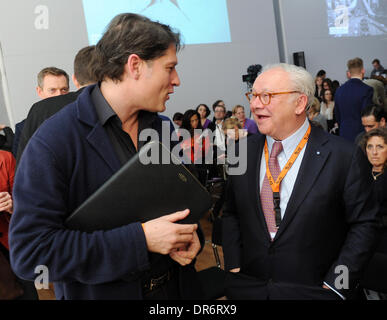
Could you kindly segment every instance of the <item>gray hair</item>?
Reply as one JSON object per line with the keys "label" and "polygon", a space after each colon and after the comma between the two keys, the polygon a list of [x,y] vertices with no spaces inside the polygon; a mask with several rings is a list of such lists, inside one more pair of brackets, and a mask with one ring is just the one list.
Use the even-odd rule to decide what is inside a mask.
{"label": "gray hair", "polygon": [[315,91],[315,87],[314,80],[311,74],[303,68],[294,65],[283,63],[274,64],[268,65],[263,68],[262,73],[272,69],[276,69],[278,68],[284,71],[289,74],[289,77],[293,87],[291,89],[298,91],[306,95],[308,99],[306,110],[308,109],[313,102]]}

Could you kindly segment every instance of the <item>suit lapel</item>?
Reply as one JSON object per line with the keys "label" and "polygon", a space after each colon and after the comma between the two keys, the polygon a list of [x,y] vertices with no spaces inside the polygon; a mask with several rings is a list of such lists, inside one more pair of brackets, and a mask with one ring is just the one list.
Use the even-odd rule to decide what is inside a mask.
{"label": "suit lapel", "polygon": [[99,122],[92,129],[87,137],[88,141],[110,168],[115,172],[120,169],[121,165],[114,149],[105,130]]}
{"label": "suit lapel", "polygon": [[264,215],[261,204],[260,193],[260,169],[263,150],[265,142],[266,136],[260,135],[258,139],[257,145],[255,145],[255,156],[252,160],[252,166],[251,168],[252,172],[248,174],[249,184],[249,190],[254,190],[254,192],[250,192],[251,198],[251,202],[253,203],[257,213],[259,221],[263,230],[264,230],[268,241],[271,241],[271,237],[269,233]]}
{"label": "suit lapel", "polygon": [[327,141],[327,137],[322,130],[312,127],[311,133],[295,183],[294,187],[285,212],[284,217],[276,234],[274,241],[278,239],[294,218],[300,205],[308,194],[318,176],[319,176],[322,169],[329,156],[330,152],[329,148],[325,144]]}
{"label": "suit lapel", "polygon": [[79,96],[76,102],[77,106],[77,114],[78,120],[87,126],[87,130],[89,130],[86,136],[87,140],[90,144],[97,152],[106,163],[110,167],[114,173],[120,169],[121,164],[105,130],[102,126],[98,119],[91,97],[91,93],[95,85],[85,88]]}

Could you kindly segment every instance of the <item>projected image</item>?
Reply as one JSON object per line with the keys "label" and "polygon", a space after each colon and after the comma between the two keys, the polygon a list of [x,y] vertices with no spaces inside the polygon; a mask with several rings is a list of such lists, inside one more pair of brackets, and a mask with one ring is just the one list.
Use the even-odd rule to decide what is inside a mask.
{"label": "projected image", "polygon": [[329,34],[338,37],[374,36],[387,34],[387,1],[383,0],[326,0],[328,20]]}
{"label": "projected image", "polygon": [[201,44],[212,43],[231,42],[231,38],[227,6],[226,0],[162,0],[83,0],[83,5],[88,35],[90,44],[96,44],[100,38],[111,19],[118,14],[128,12],[141,14],[151,19],[162,23],[167,24],[176,29],[181,33],[185,44]]}

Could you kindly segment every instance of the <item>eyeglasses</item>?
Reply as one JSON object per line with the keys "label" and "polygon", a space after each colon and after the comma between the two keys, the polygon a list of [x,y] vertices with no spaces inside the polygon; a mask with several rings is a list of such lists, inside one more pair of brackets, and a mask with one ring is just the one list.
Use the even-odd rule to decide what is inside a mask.
{"label": "eyeglasses", "polygon": [[283,94],[300,93],[299,91],[290,91],[286,92],[277,92],[271,93],[265,92],[258,94],[259,93],[249,92],[245,94],[249,102],[252,103],[255,101],[256,97],[259,97],[260,100],[263,105],[267,105],[270,104],[272,96]]}

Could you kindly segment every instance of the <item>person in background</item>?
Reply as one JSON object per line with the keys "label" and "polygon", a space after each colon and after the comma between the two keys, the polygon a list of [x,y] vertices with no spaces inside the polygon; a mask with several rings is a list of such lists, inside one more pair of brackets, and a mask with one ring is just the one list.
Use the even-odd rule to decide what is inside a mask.
{"label": "person in background", "polygon": [[173,116],[173,121],[178,128],[180,128],[182,124],[183,116],[183,114],[179,112],[176,112]]}
{"label": "person in background", "polygon": [[[328,78],[326,78],[323,80],[322,87],[323,85],[323,90],[331,90],[333,93],[333,87],[332,80]],[[322,91],[322,95],[323,97],[323,93]]]}
{"label": "person in background", "polygon": [[363,132],[359,133],[355,140],[355,144],[360,144],[361,141],[366,133],[376,128],[383,127],[387,126],[386,125],[386,116],[383,109],[379,106],[375,105],[368,105],[368,106],[364,108],[361,112],[361,119],[364,130]]}
{"label": "person in background", "polygon": [[335,117],[339,127],[339,135],[350,141],[354,142],[358,134],[364,130],[361,123],[361,112],[367,105],[372,104],[373,90],[370,86],[364,84],[362,80],[364,76],[365,71],[363,66],[363,62],[361,58],[355,58],[348,60],[347,65],[348,69],[347,73],[348,81],[340,87],[337,90],[334,97],[335,105],[334,111]]}
{"label": "person in background", "polygon": [[384,74],[385,70],[384,67],[380,64],[380,60],[378,59],[374,59],[372,62],[373,69],[370,74],[370,78],[372,78],[374,76],[380,76],[383,72]]}
{"label": "person in background", "polygon": [[66,94],[69,92],[69,77],[67,73],[63,70],[55,67],[48,67],[43,69],[38,73],[37,80],[38,84],[36,88],[37,93],[40,98],[44,99],[55,96]]}
{"label": "person in background", "polygon": [[215,159],[216,159],[224,153],[226,149],[225,144],[225,138],[224,133],[222,128],[224,120],[225,120],[226,112],[226,108],[222,105],[217,105],[215,108],[214,115],[215,113],[214,120],[212,126],[210,126],[215,135],[214,142],[214,148],[215,146],[214,155]]}
{"label": "person in background", "polygon": [[220,102],[217,101],[217,105],[214,111],[214,119],[210,125],[209,125],[208,129],[212,131],[213,135],[213,164],[209,170],[209,179],[217,178],[221,178],[221,164],[218,165],[219,160],[223,161],[225,152],[226,150],[224,133],[222,127],[226,114],[226,109],[224,105],[223,101],[219,100]]}
{"label": "person in background", "polygon": [[320,103],[318,99],[314,98],[312,103],[309,108],[307,112],[308,118],[309,120],[319,126],[326,131],[328,131],[327,123],[327,119],[326,118],[320,111]]}
{"label": "person in background", "polygon": [[13,130],[9,127],[3,124],[1,124],[0,127],[0,131],[2,131],[4,132],[4,136],[3,134],[0,134],[0,149],[3,150],[7,151],[12,152],[12,148],[14,136],[14,134]]}
{"label": "person in background", "polygon": [[9,251],[8,236],[9,223],[13,209],[13,202],[12,191],[14,182],[15,168],[15,159],[11,153],[7,151],[0,150],[0,243]]}
{"label": "person in background", "polygon": [[199,104],[196,109],[200,116],[200,119],[201,125],[203,129],[207,129],[210,125],[211,128],[211,122],[208,118],[211,112],[207,105],[205,104]]}
{"label": "person in background", "polygon": [[323,78],[320,76],[316,76],[315,81],[315,94],[314,94],[316,98],[320,101],[322,100],[322,94],[323,88],[322,84],[323,82]]}
{"label": "person in background", "polygon": [[2,150],[0,150],[0,267],[1,271],[0,288],[0,299],[15,300],[37,300],[37,294],[34,286],[30,283],[16,278],[9,264],[9,243],[8,238],[9,228],[9,224],[13,210],[13,201],[12,192],[14,180],[15,168],[15,159],[11,152]]}
{"label": "person in background", "polygon": [[379,220],[379,237],[375,252],[362,277],[360,283],[362,287],[368,290],[374,290],[380,299],[387,300],[387,227],[387,176],[387,128],[383,127],[378,127],[366,132],[360,143],[361,148],[365,152],[372,167],[370,173],[374,180],[374,192],[376,193],[377,199],[380,205]]}
{"label": "person in background", "polygon": [[332,82],[333,96],[334,96],[336,91],[340,86],[340,84],[338,80],[333,80]]}
{"label": "person in background", "polygon": [[212,218],[217,218],[221,213],[225,200],[226,193],[227,187],[228,174],[227,149],[231,144],[238,143],[239,139],[245,138],[248,134],[246,129],[243,129],[242,125],[238,119],[234,117],[231,117],[224,120],[222,127],[224,134],[226,138],[226,151],[224,155],[225,159],[225,165],[218,165],[218,171],[220,176],[223,180],[220,189],[220,195],[213,207],[212,212]]}
{"label": "person in background", "polygon": [[225,109],[225,104],[223,100],[217,100],[213,103],[212,108],[215,113],[215,108],[218,106],[223,106]]}
{"label": "person in background", "polygon": [[322,69],[318,71],[316,75],[318,77],[320,77],[324,80],[326,77],[326,71]]}
{"label": "person in background", "polygon": [[249,135],[258,133],[258,128],[256,124],[253,120],[246,118],[245,111],[244,107],[241,105],[236,105],[232,110],[232,115],[237,118],[240,122],[242,126],[243,129],[246,129]]}
{"label": "person in background", "polygon": [[387,112],[387,101],[385,91],[385,87],[384,82],[380,80],[385,78],[378,76],[374,76],[370,79],[364,79],[363,82],[369,86],[373,88],[374,92],[372,100],[374,104],[381,106],[384,108],[385,112]]}
{"label": "person in background", "polygon": [[[200,115],[196,110],[190,109],[184,113],[182,123],[181,129],[184,129],[188,131],[190,136],[188,139],[182,141],[181,144],[186,160],[185,163],[189,163],[192,165],[187,167],[197,176],[199,181],[205,186],[207,178],[207,165],[205,162],[205,157],[210,147],[210,142],[209,135],[206,135],[203,129],[200,120]],[[194,132],[197,128],[198,132]]]}
{"label": "person in background", "polygon": [[327,121],[328,133],[334,126],[335,121],[334,116],[334,106],[335,104],[332,90],[328,89],[323,91],[320,113],[326,118]]}

